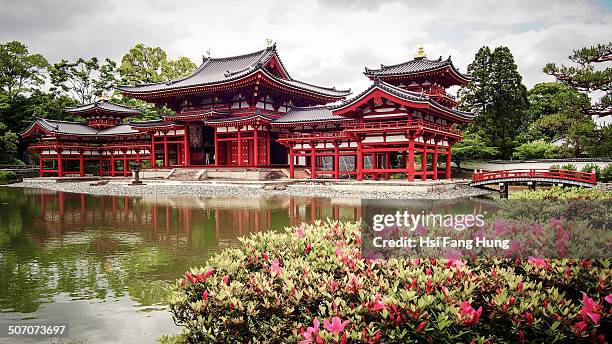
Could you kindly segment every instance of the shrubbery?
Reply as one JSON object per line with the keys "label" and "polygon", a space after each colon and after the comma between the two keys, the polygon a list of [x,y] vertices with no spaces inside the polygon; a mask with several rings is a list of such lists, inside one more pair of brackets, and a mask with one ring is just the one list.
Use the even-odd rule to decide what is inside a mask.
{"label": "shrubbery", "polygon": [[16,173],[12,171],[0,171],[0,184],[5,184],[18,181],[19,179]]}
{"label": "shrubbery", "polygon": [[542,140],[538,140],[536,141],[528,142],[521,145],[515,148],[513,154],[512,153],[513,158],[523,160],[532,159],[555,158],[559,157],[559,155],[557,147],[549,143]]}
{"label": "shrubbery", "polygon": [[539,189],[534,191],[524,190],[510,193],[509,197],[512,199],[535,200],[612,200],[612,193],[593,189],[574,187],[565,187],[553,186],[546,189]]}
{"label": "shrubbery", "polygon": [[227,249],[211,259],[205,267],[188,271],[176,284],[169,298],[170,308],[177,324],[185,327],[182,336],[161,338],[163,342],[280,342],[327,343],[357,342],[368,343],[467,342],[484,343],[605,341],[604,334],[610,332],[612,298],[610,280],[612,272],[609,261],[552,260],[541,258],[525,260],[487,260],[467,261],[435,259],[420,260],[366,260],[360,255],[361,233],[358,224],[328,222],[289,228],[282,232],[261,232],[242,239],[240,247]]}

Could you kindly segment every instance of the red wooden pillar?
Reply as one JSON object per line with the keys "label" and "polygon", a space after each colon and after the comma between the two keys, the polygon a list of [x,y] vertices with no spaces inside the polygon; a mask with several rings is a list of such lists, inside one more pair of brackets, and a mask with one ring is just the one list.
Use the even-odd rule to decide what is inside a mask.
{"label": "red wooden pillar", "polygon": [[310,146],[311,144],[311,179],[316,179],[316,153],[315,149],[316,143],[311,141]]}
{"label": "red wooden pillar", "polygon": [[115,176],[115,166],[114,151],[115,151],[113,147],[110,151],[110,174],[111,176]]}
{"label": "red wooden pillar", "polygon": [[340,175],[340,171],[339,158],[340,158],[339,151],[339,145],[338,141],[333,143],[334,147],[334,177],[335,179],[339,179]]}
{"label": "red wooden pillar", "polygon": [[253,129],[253,146],[254,151],[253,153],[254,159],[254,163],[250,164],[253,165],[257,167],[259,164],[259,143],[258,126],[254,126]]}
{"label": "red wooden pillar", "polygon": [[427,166],[427,151],[428,147],[427,140],[424,136],[423,139],[423,149],[422,153],[421,170],[421,180],[424,181],[427,179],[426,172],[427,174],[426,164]]}
{"label": "red wooden pillar", "polygon": [[127,150],[125,149],[123,149],[123,176],[128,176],[128,172],[129,168],[128,166],[127,153],[126,155]]}
{"label": "red wooden pillar", "polygon": [[213,157],[214,161],[214,165],[217,166],[219,165],[219,145],[218,141],[217,128],[215,127],[213,128],[214,134],[214,155]]}
{"label": "red wooden pillar", "polygon": [[433,180],[437,180],[438,178],[438,142],[436,138],[434,138],[434,148],[432,165],[434,173],[432,178]]}
{"label": "red wooden pillar", "polygon": [[139,166],[141,162],[140,152],[140,149],[136,149],[136,162]]}
{"label": "red wooden pillar", "polygon": [[153,132],[151,138],[150,157],[150,168],[154,168],[156,167],[155,156],[155,132]]}
{"label": "red wooden pillar", "polygon": [[39,151],[39,176],[42,177],[43,177],[44,173],[43,172],[44,167],[44,163],[42,151],[43,150]]}
{"label": "red wooden pillar", "polygon": [[415,155],[414,157],[415,152],[415,148],[414,141],[415,137],[411,134],[409,138],[408,159],[408,173],[409,181],[414,181],[414,177],[415,173],[414,165]]}
{"label": "red wooden pillar", "polygon": [[84,175],[84,154],[83,150],[80,150],[79,153],[79,174],[82,178]]}
{"label": "red wooden pillar", "polygon": [[445,178],[449,180],[451,179],[451,149],[450,142],[448,142],[448,145],[446,157],[446,163]]}
{"label": "red wooden pillar", "polygon": [[270,134],[269,127],[267,132],[266,130],[266,164],[269,165],[270,165]]}
{"label": "red wooden pillar", "polygon": [[[390,153],[388,152],[386,152],[385,155],[385,169],[388,170],[390,169],[390,160],[389,162],[390,157]],[[389,172],[385,173],[385,179],[387,179],[388,180],[390,176]]]}
{"label": "red wooden pillar", "polygon": [[289,177],[291,178],[295,178],[295,161],[294,153],[293,144],[290,143],[289,152],[289,167],[290,165],[289,173],[290,173]]}
{"label": "red wooden pillar", "polygon": [[189,125],[185,123],[185,128],[183,148],[184,157],[183,162],[184,162],[184,166],[190,166],[190,157],[189,136]]}
{"label": "red wooden pillar", "polygon": [[62,159],[62,155],[61,153],[62,149],[60,148],[56,148],[57,156],[57,161],[58,177],[63,177],[64,175]]}
{"label": "red wooden pillar", "polygon": [[237,133],[238,143],[237,153],[238,155],[237,159],[237,163],[240,167],[242,164],[242,141],[241,128],[238,128],[238,135]]}
{"label": "red wooden pillar", "polygon": [[359,182],[363,180],[363,158],[362,143],[360,139],[358,139],[357,143],[356,172],[356,178]]}
{"label": "red wooden pillar", "polygon": [[169,167],[169,156],[168,147],[167,132],[164,132],[163,145],[164,143],[164,167]]}

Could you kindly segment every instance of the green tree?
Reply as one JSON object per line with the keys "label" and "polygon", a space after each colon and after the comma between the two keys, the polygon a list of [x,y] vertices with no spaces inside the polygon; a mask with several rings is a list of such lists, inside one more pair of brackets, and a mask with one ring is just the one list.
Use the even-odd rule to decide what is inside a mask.
{"label": "green tree", "polygon": [[101,64],[96,56],[88,60],[80,58],[73,62],[62,60],[49,68],[49,73],[52,85],[51,91],[70,96],[82,104],[86,103],[90,103],[96,100],[104,94],[111,94],[117,81],[116,63],[110,59],[106,59],[105,63]]}
{"label": "green tree", "polygon": [[188,75],[196,69],[196,65],[186,57],[181,57],[175,61],[169,60],[165,51],[159,47],[147,47],[142,44],[138,44],[130,49],[129,52],[122,57],[121,64],[118,69],[123,83],[133,85],[145,83],[151,83],[167,81]]}
{"label": "green tree", "polygon": [[492,158],[499,154],[499,150],[495,147],[489,146],[487,142],[482,137],[475,133],[467,133],[463,139],[463,140],[453,145],[451,149],[452,156],[452,160],[460,169],[462,161],[471,160],[475,160]]}
{"label": "green tree", "polygon": [[530,105],[528,112],[528,129],[516,139],[520,143],[536,140],[550,141],[559,139],[563,139],[563,149],[571,156],[580,156],[596,142],[596,126],[592,118],[589,114],[590,102],[588,96],[562,83],[553,82],[551,83],[541,83],[534,86],[528,93],[528,97]]}
{"label": "green tree", "polygon": [[512,54],[507,47],[498,47],[491,51],[489,47],[484,46],[478,51],[473,62],[468,67],[468,71],[472,76],[472,81],[460,91],[462,108],[477,113],[478,117],[467,131],[477,132],[488,145],[498,147],[501,158],[509,158],[516,144],[514,139],[526,128],[526,112],[528,108],[527,89],[522,83],[522,78],[518,71]]}
{"label": "green tree", "polygon": [[548,74],[553,76],[559,81],[576,89],[587,93],[597,91],[603,92],[604,95],[590,107],[589,112],[592,115],[606,116],[612,114],[612,67],[600,68],[596,70],[595,65],[607,62],[612,61],[612,42],[589,47],[584,47],[573,51],[572,55],[568,57],[575,65],[566,66],[562,64],[560,67],[553,63],[549,63],[544,67],[543,71]]}
{"label": "green tree", "polygon": [[529,142],[523,144],[519,146],[514,149],[513,158],[522,160],[529,159],[556,158],[559,156],[557,152],[557,147],[549,143],[542,140],[535,141]]}
{"label": "green tree", "polygon": [[15,158],[17,151],[19,140],[18,136],[14,132],[10,131],[6,125],[0,122],[0,163],[7,164],[14,164],[20,162]]}
{"label": "green tree", "polygon": [[45,80],[45,72],[49,62],[40,54],[30,54],[26,45],[20,42],[12,41],[0,45],[0,108],[6,108],[10,106],[10,102],[16,97],[32,90],[44,84]]}

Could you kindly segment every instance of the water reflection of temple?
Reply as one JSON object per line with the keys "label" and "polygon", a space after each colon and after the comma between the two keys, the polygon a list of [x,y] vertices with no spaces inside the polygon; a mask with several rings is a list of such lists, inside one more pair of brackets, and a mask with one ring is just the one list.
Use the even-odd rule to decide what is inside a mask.
{"label": "water reflection of temple", "polygon": [[94,196],[44,190],[31,191],[39,199],[40,207],[39,223],[49,232],[76,230],[101,224],[112,224],[112,226],[138,230],[151,229],[152,233],[174,233],[178,231],[188,237],[193,229],[214,229],[216,239],[231,238],[260,230],[275,229],[304,222],[310,223],[318,219],[351,220],[361,217],[361,209],[359,200],[281,197],[247,197],[243,198],[190,196],[167,196],[163,195],[141,196]]}

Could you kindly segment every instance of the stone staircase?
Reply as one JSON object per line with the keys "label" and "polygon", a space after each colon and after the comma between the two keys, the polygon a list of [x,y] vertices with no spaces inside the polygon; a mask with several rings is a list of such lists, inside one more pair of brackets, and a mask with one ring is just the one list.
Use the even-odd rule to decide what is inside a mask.
{"label": "stone staircase", "polygon": [[173,170],[170,174],[167,179],[171,180],[188,181],[199,180],[202,174],[202,169],[194,168],[178,168]]}

